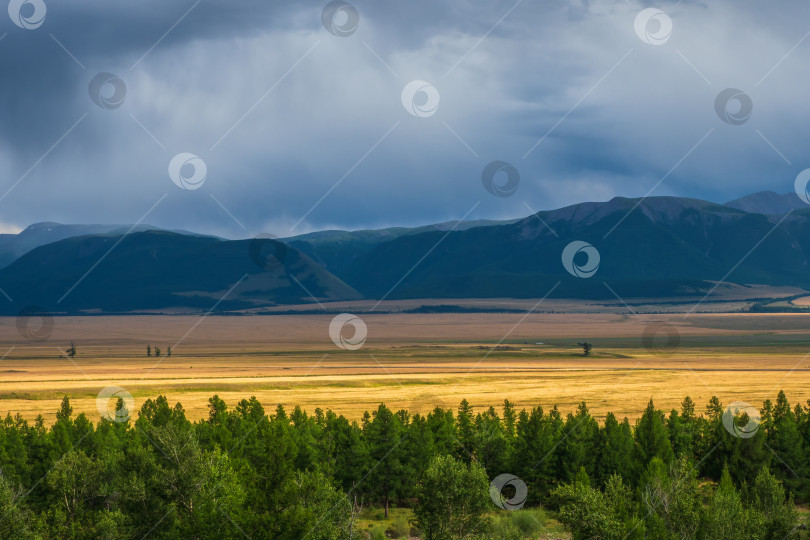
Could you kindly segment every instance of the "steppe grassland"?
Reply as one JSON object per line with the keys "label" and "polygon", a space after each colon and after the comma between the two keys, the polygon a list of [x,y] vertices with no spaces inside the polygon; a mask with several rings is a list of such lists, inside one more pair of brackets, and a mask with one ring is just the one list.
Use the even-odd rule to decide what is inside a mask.
{"label": "steppe grassland", "polygon": [[[810,314],[669,314],[665,315],[478,313],[456,314],[359,314],[368,326],[368,340],[359,351],[340,350],[330,339],[328,328],[333,315],[209,316],[55,317],[53,335],[45,342],[29,342],[20,337],[12,317],[0,321],[0,412],[20,413],[30,420],[41,414],[51,422],[63,396],[69,396],[75,412],[99,419],[95,396],[108,385],[123,387],[134,396],[136,409],[148,398],[166,394],[172,404],[180,401],[191,419],[206,417],[208,399],[216,393],[231,406],[254,394],[270,413],[280,403],[289,408],[299,405],[311,412],[320,407],[358,419],[381,403],[422,413],[437,405],[455,407],[465,397],[478,409],[500,405],[507,398],[519,407],[543,406],[548,411],[555,403],[566,413],[584,400],[598,418],[611,411],[620,416],[637,417],[651,397],[659,408],[675,408],[689,394],[701,410],[713,394],[724,402],[743,401],[758,406],[783,388],[793,403],[810,399]],[[642,335],[655,322],[676,328],[681,340],[677,347],[658,351],[645,348]],[[146,345],[173,349],[171,358],[146,357]],[[584,357],[577,344],[585,339],[594,345],[591,357]],[[73,340],[79,353],[72,360],[63,353]],[[667,333],[659,334],[656,343],[666,343]],[[492,350],[497,344],[511,350]]]}

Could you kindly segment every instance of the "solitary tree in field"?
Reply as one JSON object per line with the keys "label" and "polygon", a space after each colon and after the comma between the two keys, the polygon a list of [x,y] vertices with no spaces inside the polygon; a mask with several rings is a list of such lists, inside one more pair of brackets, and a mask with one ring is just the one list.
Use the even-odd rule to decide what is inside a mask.
{"label": "solitary tree in field", "polygon": [[160,357],[161,353],[160,354],[160,349],[159,347],[155,347],[155,355],[156,357]]}
{"label": "solitary tree in field", "polygon": [[581,342],[577,344],[582,347],[584,356],[589,356],[593,345],[587,342]]}
{"label": "solitary tree in field", "polygon": [[170,345],[167,349],[167,356],[170,357],[172,353],[172,349]]}
{"label": "solitary tree in field", "polygon": [[68,357],[73,358],[77,353],[75,346],[75,345],[71,340],[70,346],[67,350],[66,353]]}
{"label": "solitary tree in field", "polygon": [[147,357],[151,357],[152,355],[151,345],[147,345]]}

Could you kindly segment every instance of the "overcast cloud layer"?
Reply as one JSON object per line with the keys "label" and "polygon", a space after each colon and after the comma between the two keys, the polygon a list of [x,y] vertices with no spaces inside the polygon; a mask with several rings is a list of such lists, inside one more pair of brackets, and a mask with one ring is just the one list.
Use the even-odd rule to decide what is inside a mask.
{"label": "overcast cloud layer", "polygon": [[[9,230],[40,221],[71,223],[146,223],[238,238],[268,231],[282,237],[317,229],[413,225],[465,218],[511,218],[587,200],[607,200],[614,196],[677,195],[723,202],[758,190],[791,191],[796,173],[808,167],[809,4],[792,1],[775,6],[758,1],[664,2],[655,5],[620,1],[465,1],[353,2],[360,19],[356,31],[344,38],[331,34],[321,22],[325,2],[101,0],[46,1],[47,15],[39,28],[25,30],[3,15],[0,24],[0,101],[0,224]],[[481,171],[493,159],[508,162],[520,172],[520,185],[511,197],[494,197],[482,186]],[[182,190],[169,178],[169,162],[181,151],[198,155],[208,168],[200,189]],[[404,87],[413,79],[429,82],[441,98],[434,114],[417,117],[407,112],[400,97]],[[101,71],[119,76],[127,88],[123,105],[106,110],[91,100],[87,85]],[[715,96],[728,87],[741,89],[753,103],[751,117],[737,125],[724,122],[715,111]],[[638,14],[653,5],[672,22],[672,33],[658,45],[646,43],[633,28]],[[646,27],[651,40],[663,34],[657,18]],[[32,21],[35,5],[26,4],[22,15]]]}

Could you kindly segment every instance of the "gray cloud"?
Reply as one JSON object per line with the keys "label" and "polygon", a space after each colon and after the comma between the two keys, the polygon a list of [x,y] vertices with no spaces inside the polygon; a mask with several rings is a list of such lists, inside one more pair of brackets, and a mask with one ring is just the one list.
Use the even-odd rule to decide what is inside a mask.
{"label": "gray cloud", "polygon": [[[658,4],[673,19],[672,37],[662,46],[644,44],[633,31],[634,17],[645,5],[601,1],[556,3],[410,2],[405,4],[355,3],[361,17],[357,32],[343,39],[329,34],[320,24],[321,2],[284,5],[250,1],[233,4],[204,0],[155,45],[193,4],[83,2],[66,5],[49,2],[46,21],[38,30],[21,30],[8,21],[0,26],[0,63],[4,117],[0,125],[0,196],[31,170],[0,203],[0,223],[24,226],[34,221],[91,222],[135,222],[166,193],[146,223],[242,237],[265,230],[281,236],[323,227],[354,228],[456,220],[478,205],[468,217],[508,218],[579,201],[645,195],[668,174],[652,193],[726,200],[760,189],[788,192],[800,170],[807,122],[804,91],[810,42],[801,22],[810,8],[797,4],[789,11],[725,1]],[[521,186],[512,198],[495,198],[482,189],[480,174],[486,164],[495,159],[510,162],[521,172]],[[414,78],[431,82],[442,96],[437,113],[427,119],[410,116],[399,101],[402,88]],[[178,152],[197,153],[209,167],[203,188],[184,192],[170,181],[166,167]],[[727,86],[743,89],[755,103],[751,119],[741,127],[724,124],[714,112],[714,97]],[[124,105],[111,111],[97,107],[88,96],[88,82],[101,71],[117,74],[128,86]],[[78,125],[41,159],[80,117]]]}

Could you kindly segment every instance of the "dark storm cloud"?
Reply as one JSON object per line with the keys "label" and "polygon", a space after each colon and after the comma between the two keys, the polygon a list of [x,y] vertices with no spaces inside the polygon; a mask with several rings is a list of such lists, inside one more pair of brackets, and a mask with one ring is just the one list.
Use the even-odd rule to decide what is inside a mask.
{"label": "dark storm cloud", "polygon": [[[281,236],[316,228],[415,224],[468,217],[507,218],[583,200],[604,200],[616,195],[670,194],[726,200],[760,189],[789,192],[796,173],[805,167],[801,141],[807,137],[806,70],[810,44],[803,24],[809,8],[795,1],[776,10],[753,2],[671,3],[654,4],[672,19],[673,33],[663,45],[645,44],[634,32],[634,18],[647,5],[602,1],[551,2],[355,2],[361,21],[355,33],[342,39],[327,32],[320,23],[324,2],[94,2],[47,2],[46,22],[36,30],[21,30],[8,19],[0,25],[0,103],[0,196],[18,183],[0,203],[0,223],[24,226],[34,221],[93,222],[134,222],[161,201],[144,220],[159,225],[243,237],[265,229]],[[184,192],[167,177],[168,162],[180,152],[196,153],[207,165],[208,175],[201,189]],[[481,187],[481,170],[494,159],[512,163],[520,172],[521,184],[513,197],[494,198]],[[729,86],[750,94],[754,107],[750,120],[739,127],[723,123],[714,112],[715,96]],[[404,86],[414,79],[433,84],[441,98],[436,114],[422,119],[407,113],[399,98]],[[105,110],[91,102],[87,84],[100,72],[113,73],[127,86],[122,106]]]}
{"label": "dark storm cloud", "polygon": [[163,2],[148,0],[141,2],[112,3],[99,1],[57,3],[49,2],[45,23],[35,31],[20,30],[4,18],[2,28],[7,33],[0,51],[0,63],[5,83],[0,89],[6,117],[0,128],[9,135],[8,142],[24,147],[40,134],[30,126],[46,124],[61,116],[64,120],[72,117],[71,103],[79,86],[95,74],[85,71],[71,59],[70,54],[87,68],[115,66],[123,75],[154,48],[160,47],[162,51],[176,47],[183,47],[196,40],[212,40],[271,31],[288,23],[292,10],[284,11],[278,4],[251,0],[234,2],[229,5],[223,2]]}

